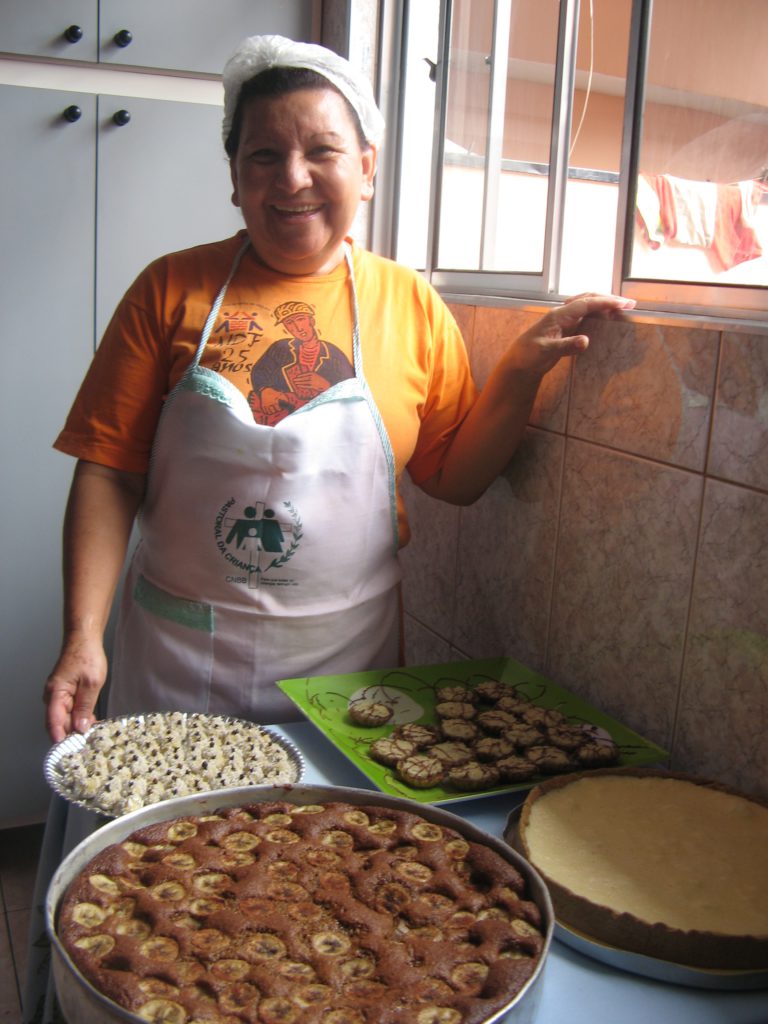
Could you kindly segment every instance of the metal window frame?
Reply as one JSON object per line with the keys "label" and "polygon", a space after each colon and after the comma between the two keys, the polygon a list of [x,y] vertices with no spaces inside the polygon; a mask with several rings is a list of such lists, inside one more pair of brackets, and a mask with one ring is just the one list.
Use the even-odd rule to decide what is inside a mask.
{"label": "metal window frame", "polygon": [[[545,264],[541,273],[502,273],[486,271],[454,271],[438,268],[437,261],[441,178],[444,157],[447,75],[453,0],[443,0],[440,6],[439,49],[436,76],[436,98],[427,245],[424,274],[441,293],[451,295],[548,300],[562,298],[558,293],[563,231],[563,221],[575,71],[575,48],[580,0],[561,0],[552,130],[550,174],[545,229]],[[762,320],[768,310],[768,287],[649,280],[630,277],[637,168],[642,131],[643,106],[653,0],[634,0],[631,18],[612,289],[637,301],[639,309],[733,320]],[[396,144],[404,91],[402,55],[405,51],[409,3],[419,0],[381,0],[382,37],[390,35],[379,63],[381,85],[389,76],[388,131],[388,158],[385,167],[380,168],[374,210],[373,242],[375,250],[391,256],[396,250],[397,202],[400,186],[400,155]],[[489,219],[493,190],[487,187],[484,218]],[[393,18],[391,7],[401,15]]]}
{"label": "metal window frame", "polygon": [[[553,297],[558,293],[573,95],[575,76],[577,32],[580,0],[561,0],[555,63],[548,191],[544,227],[543,266],[540,272],[457,271],[440,268],[438,264],[440,189],[443,166],[451,18],[453,9],[453,0],[446,0],[441,6],[440,49],[437,72],[436,135],[433,151],[432,182],[426,274],[435,287],[444,292],[485,295],[513,294],[520,297]],[[489,130],[492,139],[501,137],[496,124],[505,117],[503,101],[506,91],[507,51],[512,0],[494,0],[494,54],[491,64],[491,106],[489,112]],[[498,151],[489,145],[486,159],[481,250],[484,262],[495,239],[495,207],[501,170],[501,151],[499,143]]]}
{"label": "metal window frame", "polygon": [[640,308],[656,311],[691,314],[729,319],[755,319],[759,314],[768,312],[768,288],[730,284],[649,279],[630,276],[635,219],[636,187],[639,165],[653,6],[653,0],[634,0],[632,11],[619,185],[617,231],[614,255],[613,290],[635,300]]}

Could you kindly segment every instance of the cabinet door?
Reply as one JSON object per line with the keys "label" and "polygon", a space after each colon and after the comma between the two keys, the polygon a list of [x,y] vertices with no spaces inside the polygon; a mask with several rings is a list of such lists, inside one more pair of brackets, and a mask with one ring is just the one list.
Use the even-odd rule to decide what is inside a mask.
{"label": "cabinet door", "polygon": [[9,53],[84,61],[96,61],[98,56],[98,0],[7,0],[0,0],[0,50]]}
{"label": "cabinet door", "polygon": [[257,34],[277,34],[300,40],[311,40],[320,15],[318,0],[173,0],[100,0],[100,60],[110,63],[218,74],[237,44],[246,36]]}
{"label": "cabinet door", "polygon": [[[211,105],[113,96],[99,96],[97,232],[97,272],[96,335],[100,338],[119,299],[140,270],[150,261],[170,251],[227,237],[243,226],[239,212],[231,203],[232,185],[221,139],[221,107]],[[114,114],[125,110],[131,119],[121,127],[114,123]]]}
{"label": "cabinet door", "polygon": [[[48,744],[43,721],[42,688],[57,656],[61,637],[61,524],[74,461],[51,450],[93,351],[94,233],[93,196],[95,185],[95,97],[26,87],[0,86],[0,114],[6,142],[0,149],[0,180],[3,186],[0,226],[4,257],[0,286],[0,336],[3,352],[0,409],[0,463],[4,472],[0,508],[0,648],[3,708],[0,717],[0,826],[43,819],[50,794],[42,776],[42,763]],[[70,123],[61,116],[64,108],[75,104],[82,112],[80,119]]]}

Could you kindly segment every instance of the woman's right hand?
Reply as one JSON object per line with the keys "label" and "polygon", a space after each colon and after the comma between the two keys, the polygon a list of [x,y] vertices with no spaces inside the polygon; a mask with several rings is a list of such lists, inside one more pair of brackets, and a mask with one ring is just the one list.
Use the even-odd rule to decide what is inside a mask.
{"label": "woman's right hand", "polygon": [[107,660],[101,640],[79,636],[66,638],[60,656],[46,683],[43,698],[47,706],[46,726],[51,739],[55,744],[74,732],[84,733],[96,720],[94,712],[97,699],[106,679],[107,671]]}

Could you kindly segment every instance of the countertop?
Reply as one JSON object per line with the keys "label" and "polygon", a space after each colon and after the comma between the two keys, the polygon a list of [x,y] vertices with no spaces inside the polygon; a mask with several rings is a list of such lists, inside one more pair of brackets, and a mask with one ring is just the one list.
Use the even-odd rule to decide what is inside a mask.
{"label": "countertop", "polygon": [[[535,1024],[645,1024],[651,1019],[663,1024],[768,1024],[768,989],[745,991],[724,991],[659,981],[610,966],[555,939],[545,967]],[[35,894],[35,909],[30,926],[29,966],[24,1001],[24,1024],[54,1024],[52,992],[45,946],[40,944],[40,924],[44,922],[44,904],[48,883],[61,859],[83,838],[105,821],[94,814],[69,807],[58,797],[54,797],[47,824]],[[302,751],[306,769],[303,781],[310,784],[349,786],[361,789],[373,789],[371,782],[309,722],[295,722],[276,727]],[[508,794],[453,802],[443,807],[491,834],[501,838],[510,812],[519,801]]]}

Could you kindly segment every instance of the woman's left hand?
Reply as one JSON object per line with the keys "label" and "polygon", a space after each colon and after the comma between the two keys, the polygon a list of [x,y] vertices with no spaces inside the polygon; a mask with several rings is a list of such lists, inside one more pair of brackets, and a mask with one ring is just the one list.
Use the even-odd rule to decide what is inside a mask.
{"label": "woman's left hand", "polygon": [[553,309],[512,343],[504,360],[507,368],[538,376],[542,376],[554,367],[562,357],[581,353],[588,347],[589,339],[584,333],[574,333],[585,318],[592,317],[612,318],[617,314],[634,308],[636,301],[618,296],[584,293]]}

